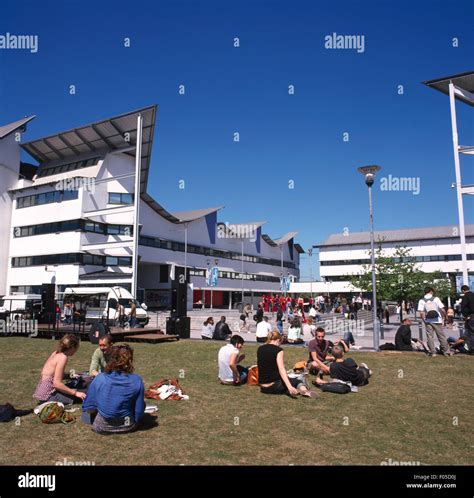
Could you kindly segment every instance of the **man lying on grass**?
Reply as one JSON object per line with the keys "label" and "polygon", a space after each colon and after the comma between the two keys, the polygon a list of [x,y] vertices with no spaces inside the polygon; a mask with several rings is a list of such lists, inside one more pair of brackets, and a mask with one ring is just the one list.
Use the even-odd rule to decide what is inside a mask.
{"label": "man lying on grass", "polygon": [[248,369],[237,364],[245,358],[245,354],[239,355],[245,341],[240,335],[233,335],[230,341],[230,343],[220,348],[218,355],[219,372],[218,376],[221,384],[228,385],[240,385],[245,383],[247,379]]}
{"label": "man lying on grass", "polygon": [[[346,382],[350,382],[355,386],[362,386],[368,384],[368,380],[371,375],[371,371],[364,362],[360,366],[351,358],[344,359],[344,350],[343,346],[338,344],[333,347],[332,354],[335,359],[330,365],[326,365],[317,358],[313,361],[318,365],[321,376],[323,374],[331,375],[329,376],[333,379],[337,379]],[[329,382],[317,376],[314,382],[312,383],[318,386]]]}

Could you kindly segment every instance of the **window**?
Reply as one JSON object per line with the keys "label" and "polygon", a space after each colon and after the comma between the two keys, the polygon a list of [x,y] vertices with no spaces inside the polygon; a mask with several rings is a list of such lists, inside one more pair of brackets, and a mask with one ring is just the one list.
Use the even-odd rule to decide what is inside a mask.
{"label": "window", "polygon": [[108,203],[111,204],[124,204],[126,205],[133,204],[134,200],[134,195],[129,193],[109,193],[109,199]]}

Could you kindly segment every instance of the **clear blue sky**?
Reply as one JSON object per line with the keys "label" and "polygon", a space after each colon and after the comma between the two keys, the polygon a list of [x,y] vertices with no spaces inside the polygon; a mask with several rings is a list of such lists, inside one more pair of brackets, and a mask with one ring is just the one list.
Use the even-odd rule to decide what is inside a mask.
{"label": "clear blue sky", "polygon": [[[0,21],[0,34],[39,34],[39,51],[35,55],[25,51],[0,50],[0,125],[34,113],[38,117],[29,125],[28,140],[155,103],[159,108],[148,191],[170,211],[224,205],[219,218],[230,223],[267,219],[266,233],[275,238],[290,230],[300,231],[297,240],[306,248],[341,230],[359,231],[368,229],[367,190],[356,167],[376,163],[384,167],[379,176],[419,177],[421,192],[381,192],[378,182],[374,191],[376,229],[457,224],[456,192],[449,186],[455,181],[448,97],[422,85],[421,81],[474,69],[473,1],[245,1],[148,1],[120,2],[3,0]],[[365,51],[324,49],[324,37],[334,32],[343,35],[365,35]],[[461,144],[474,144],[473,108],[458,104]],[[474,184],[473,158],[467,157],[463,163],[463,184]],[[474,199],[465,199],[466,222],[474,222]],[[178,85],[186,84],[186,95],[178,95]],[[131,48],[123,47],[123,38],[131,37]],[[233,48],[233,37],[240,37],[240,48]],[[180,178],[187,182],[184,191],[177,188]],[[70,84],[76,85],[77,95],[68,94]],[[240,132],[240,143],[232,142],[235,131]],[[452,47],[452,37],[459,38],[459,48]],[[404,95],[397,95],[397,85],[404,85]],[[343,142],[343,132],[350,132],[350,142]],[[295,95],[288,95],[289,84],[295,85]],[[302,265],[302,276],[308,276],[307,263]],[[289,180],[295,181],[295,189],[288,189]]]}

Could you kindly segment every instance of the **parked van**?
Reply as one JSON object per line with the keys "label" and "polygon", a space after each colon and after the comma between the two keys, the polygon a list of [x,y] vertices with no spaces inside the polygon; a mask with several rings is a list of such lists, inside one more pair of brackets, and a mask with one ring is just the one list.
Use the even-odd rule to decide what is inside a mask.
{"label": "parked van", "polygon": [[8,316],[14,315],[15,312],[23,314],[26,313],[32,313],[41,310],[41,295],[37,294],[11,294],[0,298],[0,319],[4,319]]}
{"label": "parked van", "polygon": [[146,325],[149,320],[146,309],[146,305],[137,301],[127,289],[117,286],[112,287],[69,287],[65,289],[62,299],[64,305],[69,302],[71,305],[75,305],[77,312],[82,314],[85,318],[86,325],[107,319],[107,313],[112,326],[118,319],[118,304],[124,305],[126,317],[130,313],[131,309],[129,302],[132,301],[136,306],[136,317],[139,324]]}

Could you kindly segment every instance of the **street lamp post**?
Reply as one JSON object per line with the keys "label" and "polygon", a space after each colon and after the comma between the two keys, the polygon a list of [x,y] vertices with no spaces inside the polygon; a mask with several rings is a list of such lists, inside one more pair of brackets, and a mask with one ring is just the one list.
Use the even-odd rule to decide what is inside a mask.
{"label": "street lamp post", "polygon": [[242,308],[244,305],[244,240],[242,237],[241,242],[241,296]]}
{"label": "street lamp post", "polygon": [[312,304],[314,304],[313,301],[313,296],[312,283],[313,279],[312,266],[312,259],[313,249],[311,248],[309,249],[308,250],[309,261],[310,269],[310,291]]}
{"label": "street lamp post", "polygon": [[379,351],[379,330],[377,314],[376,278],[375,256],[373,218],[372,188],[375,179],[375,175],[382,167],[375,165],[370,165],[357,168],[359,169],[357,170],[365,176],[365,182],[368,188],[369,194],[369,206],[370,228],[371,261],[372,273],[372,308],[373,330],[373,345],[375,350]]}

